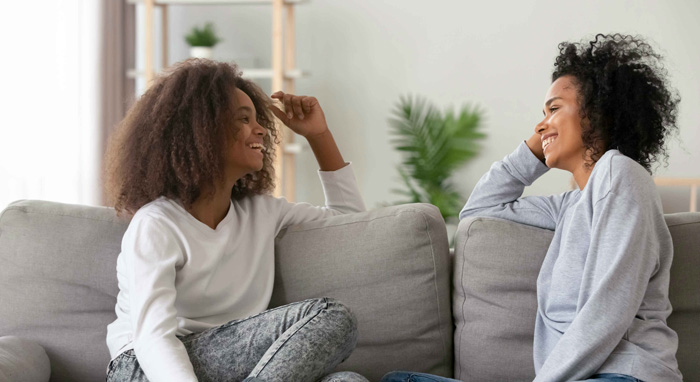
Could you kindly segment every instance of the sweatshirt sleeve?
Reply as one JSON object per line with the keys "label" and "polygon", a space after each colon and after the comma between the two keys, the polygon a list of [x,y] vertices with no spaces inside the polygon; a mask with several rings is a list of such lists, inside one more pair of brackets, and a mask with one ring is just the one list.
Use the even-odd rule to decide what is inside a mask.
{"label": "sweatshirt sleeve", "polygon": [[173,233],[155,219],[145,216],[131,223],[123,239],[122,246],[122,253],[125,257],[126,276],[128,280],[129,304],[134,351],[139,363],[149,380],[153,382],[197,382],[186,348],[176,336],[177,326],[175,303],[176,296],[175,281],[177,267],[182,265],[184,256]]}
{"label": "sweatshirt sleeve", "polygon": [[530,150],[524,140],[514,152],[505,157],[502,161],[495,162],[487,173],[479,180],[467,202],[460,213],[460,220],[472,216],[482,216],[500,218],[523,224],[554,230],[565,195],[537,196],[521,197],[525,187],[531,185],[535,180],[548,171],[548,167],[541,162]]}
{"label": "sweatshirt sleeve", "polygon": [[661,229],[666,229],[662,216],[654,216],[653,209],[641,205],[632,199],[611,192],[594,206],[590,243],[583,274],[577,314],[544,362],[534,382],[547,382],[581,380],[588,378],[600,368],[623,338],[639,310],[652,274],[659,268]]}
{"label": "sweatshirt sleeve", "polygon": [[307,221],[317,220],[332,216],[351,213],[362,212],[366,210],[363,200],[358,188],[351,163],[348,163],[346,166],[335,171],[318,171],[325,197],[325,207],[314,206],[308,203],[292,203],[288,202],[283,198],[276,199],[279,215],[277,227],[277,231],[289,226],[301,223]]}

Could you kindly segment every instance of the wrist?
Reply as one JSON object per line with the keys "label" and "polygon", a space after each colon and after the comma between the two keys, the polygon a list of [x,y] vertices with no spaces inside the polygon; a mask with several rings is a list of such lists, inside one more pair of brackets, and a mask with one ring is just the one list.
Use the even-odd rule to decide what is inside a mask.
{"label": "wrist", "polygon": [[312,140],[315,140],[322,139],[330,135],[330,131],[326,125],[321,131],[317,132],[310,133],[306,135],[304,135],[304,139],[305,138],[311,143]]}
{"label": "wrist", "polygon": [[541,145],[541,139],[539,135],[535,134],[526,140],[526,144],[530,150],[537,158],[539,160],[544,163],[545,159],[543,151]]}

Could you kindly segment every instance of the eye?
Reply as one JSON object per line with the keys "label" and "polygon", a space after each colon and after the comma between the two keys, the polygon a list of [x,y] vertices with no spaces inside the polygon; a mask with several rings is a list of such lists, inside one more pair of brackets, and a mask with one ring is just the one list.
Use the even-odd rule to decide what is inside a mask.
{"label": "eye", "polygon": [[554,107],[550,107],[549,111],[551,112],[549,113],[554,113],[555,111],[559,109],[559,107],[553,106]]}
{"label": "eye", "polygon": [[246,124],[250,123],[249,122],[249,117],[245,116],[241,118],[241,121]]}

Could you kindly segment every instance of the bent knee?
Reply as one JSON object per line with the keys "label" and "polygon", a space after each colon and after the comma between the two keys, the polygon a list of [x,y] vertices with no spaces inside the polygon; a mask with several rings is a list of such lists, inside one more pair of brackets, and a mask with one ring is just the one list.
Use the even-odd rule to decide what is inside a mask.
{"label": "bent knee", "polygon": [[338,372],[325,376],[320,382],[369,382],[365,377],[357,373],[348,371]]}
{"label": "bent knee", "polygon": [[337,320],[339,324],[349,329],[349,331],[356,332],[357,330],[357,320],[354,314],[348,306],[341,302],[337,300],[330,298],[326,298],[326,311],[330,313]]}
{"label": "bent knee", "polygon": [[342,343],[349,345],[349,349],[354,349],[357,342],[358,333],[357,326],[357,319],[350,309],[346,305],[339,301],[331,298],[323,298],[320,310],[323,324],[329,333],[333,333],[333,337],[337,338]]}

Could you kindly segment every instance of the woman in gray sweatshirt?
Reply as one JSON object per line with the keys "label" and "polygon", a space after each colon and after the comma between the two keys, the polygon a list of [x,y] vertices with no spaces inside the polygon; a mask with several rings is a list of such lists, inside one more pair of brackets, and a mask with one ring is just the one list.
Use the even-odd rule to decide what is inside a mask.
{"label": "woman in gray sweatshirt", "polygon": [[[549,89],[544,100],[543,119],[535,128],[534,134],[501,161],[495,163],[481,179],[460,214],[460,218],[471,216],[489,216],[554,230],[555,234],[542,265],[537,282],[538,305],[534,341],[535,382],[593,381],[682,381],[676,359],[677,335],[665,322],[671,311],[668,290],[673,248],[670,234],[665,222],[660,200],[650,173],[651,163],[666,156],[664,141],[676,127],[678,96],[670,89],[658,55],[638,37],[615,35],[598,35],[589,43],[562,43]],[[578,189],[558,195],[521,197],[523,190],[552,167],[572,172]],[[386,375],[384,382],[405,381],[400,373]]]}

